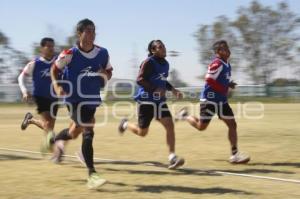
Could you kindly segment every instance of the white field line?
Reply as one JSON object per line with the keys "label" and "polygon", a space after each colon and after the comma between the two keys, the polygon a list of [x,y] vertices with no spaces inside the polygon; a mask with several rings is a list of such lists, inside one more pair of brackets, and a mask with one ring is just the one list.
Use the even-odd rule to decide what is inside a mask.
{"label": "white field line", "polygon": [[[262,176],[256,175],[252,175],[240,173],[227,172],[219,171],[214,171],[213,173],[217,174],[234,176],[246,177],[250,178],[263,179],[268,180],[285,182],[294,183],[300,184],[300,180],[290,179],[281,178],[273,177]],[[17,152],[31,154],[42,154],[40,153],[42,152],[19,149],[4,148],[0,147],[0,150],[5,151]],[[125,160],[107,159],[102,158],[94,158],[94,160],[96,160],[106,162],[122,162],[141,163],[137,161]],[[73,158],[77,159],[77,156],[69,155],[63,155],[64,157]],[[147,163],[143,163],[146,165],[153,165],[155,164]],[[51,153],[47,153],[44,155],[51,155]]]}
{"label": "white field line", "polygon": [[219,171],[215,171],[215,173],[225,175],[237,176],[253,178],[261,179],[265,179],[269,180],[278,181],[287,182],[296,183],[300,184],[300,180],[290,179],[281,178],[273,177],[261,176],[257,175],[253,175],[238,173],[227,172]]}
{"label": "white field line", "polygon": [[[31,154],[42,154],[41,152],[35,151],[26,150],[20,149],[16,149],[4,148],[0,147],[0,150],[5,151],[17,152]],[[137,163],[139,162],[131,161],[118,160],[108,159],[98,158],[94,158],[94,160],[96,160],[106,162],[117,162],[115,161],[122,162],[128,162]],[[69,155],[63,155],[63,157],[74,158],[78,159],[77,158],[77,156]],[[43,155],[52,155],[52,153],[46,153]]]}

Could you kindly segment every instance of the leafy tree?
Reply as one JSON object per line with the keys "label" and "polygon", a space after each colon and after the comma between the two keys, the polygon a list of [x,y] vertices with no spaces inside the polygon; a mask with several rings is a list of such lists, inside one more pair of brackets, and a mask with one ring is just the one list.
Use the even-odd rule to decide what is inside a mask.
{"label": "leafy tree", "polygon": [[300,18],[296,16],[293,12],[291,12],[287,4],[283,2],[278,4],[277,9],[272,9],[269,7],[265,7],[254,0],[248,8],[240,8],[238,12],[238,18],[233,23],[233,27],[237,28],[241,37],[241,45],[243,52],[243,56],[247,61],[247,69],[255,82],[266,83],[271,82],[272,74],[282,66],[287,65],[293,65],[295,60],[297,47],[298,47],[300,38],[297,33],[300,23]]}
{"label": "leafy tree", "polygon": [[17,77],[24,66],[28,60],[24,53],[13,48],[9,46],[9,39],[5,34],[0,31],[0,82],[1,84],[8,83],[17,83]]}
{"label": "leafy tree", "polygon": [[5,36],[7,35],[3,35],[5,34],[0,31],[0,45],[5,45],[5,46],[9,44],[9,39]]}
{"label": "leafy tree", "polygon": [[[59,53],[63,50],[66,49],[68,49],[72,47],[76,44],[77,40],[77,35],[75,30],[73,33],[73,34],[66,38],[66,43],[64,44],[59,44],[57,43],[55,44],[56,48],[56,52]],[[34,43],[33,46],[33,54],[37,56],[40,54],[40,44],[38,43]],[[54,40],[56,39],[54,38],[53,38]]]}
{"label": "leafy tree", "polygon": [[176,69],[172,69],[169,74],[170,79],[169,82],[175,87],[184,87],[188,85],[183,81],[181,79],[179,73]]}
{"label": "leafy tree", "polygon": [[298,56],[296,56],[299,51],[299,36],[300,18],[290,10],[288,4],[284,2],[279,3],[275,9],[263,5],[256,1],[252,1],[248,7],[242,7],[237,10],[237,15],[236,19],[230,20],[224,16],[219,17],[212,25],[201,25],[195,35],[199,45],[199,52],[201,63],[206,65],[211,55],[210,47],[215,40],[223,39],[227,40],[231,48],[234,68],[240,66],[246,66],[244,72],[250,77],[253,82],[266,84],[270,82],[275,72],[279,70],[283,66],[295,66],[299,67],[300,65],[296,64]]}

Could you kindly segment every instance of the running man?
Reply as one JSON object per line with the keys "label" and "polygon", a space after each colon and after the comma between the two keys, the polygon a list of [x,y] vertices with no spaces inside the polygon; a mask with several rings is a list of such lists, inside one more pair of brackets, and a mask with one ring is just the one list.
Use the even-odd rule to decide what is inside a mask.
{"label": "running man", "polygon": [[181,109],[175,117],[176,120],[184,120],[194,127],[200,131],[205,130],[208,126],[212,118],[217,113],[219,118],[227,125],[228,129],[228,137],[230,142],[231,148],[231,155],[228,162],[235,164],[242,163],[246,163],[250,161],[250,157],[242,154],[238,152],[237,139],[237,125],[235,120],[233,111],[228,103],[228,97],[227,97],[229,88],[234,89],[237,84],[230,80],[231,74],[231,66],[228,60],[231,53],[228,45],[225,40],[220,40],[213,44],[213,48],[215,55],[215,57],[212,62],[208,67],[207,73],[205,77],[206,82],[200,99],[201,102],[200,107],[200,119],[189,115],[186,108]]}
{"label": "running man", "polygon": [[[41,55],[30,62],[25,66],[22,72],[19,76],[18,79],[19,86],[23,95],[23,101],[28,102],[31,100],[32,96],[36,104],[38,113],[42,119],[35,119],[30,112],[27,112],[21,125],[21,129],[24,130],[30,125],[32,124],[36,126],[45,131],[48,137],[53,137],[53,131],[55,123],[55,117],[57,113],[58,107],[57,103],[57,99],[51,92],[51,84],[50,69],[53,63],[56,58],[54,55],[54,46],[55,44],[53,38],[43,38],[40,43],[40,49]],[[27,88],[25,83],[26,77],[31,77],[33,84],[33,93],[31,94]]]}
{"label": "running man", "polygon": [[126,118],[120,121],[119,131],[122,135],[127,128],[133,133],[139,136],[143,137],[147,135],[151,121],[154,117],[163,125],[166,130],[166,139],[169,150],[169,154],[168,158],[169,162],[169,169],[176,169],[184,164],[184,159],[175,155],[175,136],[174,125],[171,114],[166,103],[166,97],[165,95],[167,90],[171,91],[178,98],[182,98],[182,93],[173,87],[167,80],[169,69],[169,64],[165,58],[166,56],[166,48],[162,41],[158,40],[154,40],[149,43],[148,48],[149,54],[147,59],[142,63],[137,80],[137,84],[139,85],[139,89],[135,99],[138,104],[138,125],[130,123]]}
{"label": "running man", "polygon": [[[112,67],[109,60],[109,55],[107,49],[94,45],[95,37],[95,25],[90,19],[83,19],[77,23],[77,28],[78,43],[76,47],[63,51],[55,62],[51,70],[51,75],[54,88],[55,91],[58,96],[64,96],[71,115],[72,122],[68,128],[64,129],[57,135],[53,141],[55,142],[55,150],[54,154],[59,162],[63,152],[63,143],[76,138],[82,133],[82,144],[81,148],[85,163],[88,169],[88,175],[87,184],[88,188],[96,188],[104,184],[106,180],[101,178],[94,168],[93,155],[93,144],[95,116],[94,116],[97,108],[101,103],[100,92],[103,82],[100,76],[105,75],[107,79],[110,79],[112,75]],[[59,72],[64,71],[65,80],[70,82],[71,86],[67,84],[59,85],[57,81]]]}

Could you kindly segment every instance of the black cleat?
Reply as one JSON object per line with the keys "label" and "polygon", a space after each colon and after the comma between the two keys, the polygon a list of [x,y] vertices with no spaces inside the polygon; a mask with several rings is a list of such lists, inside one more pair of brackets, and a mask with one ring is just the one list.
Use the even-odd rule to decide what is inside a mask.
{"label": "black cleat", "polygon": [[125,132],[126,128],[124,128],[124,123],[128,121],[127,117],[126,119],[125,117],[124,119],[122,119],[120,123],[118,128],[119,132],[121,135]]}
{"label": "black cleat", "polygon": [[21,125],[21,130],[25,130],[28,126],[29,124],[29,120],[33,118],[33,115],[29,112],[27,113],[26,113],[23,121]]}

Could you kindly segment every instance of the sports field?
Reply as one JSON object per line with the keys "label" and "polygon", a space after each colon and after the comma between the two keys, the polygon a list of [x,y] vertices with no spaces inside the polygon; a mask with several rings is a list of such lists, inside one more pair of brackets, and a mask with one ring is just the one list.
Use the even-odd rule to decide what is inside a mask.
{"label": "sports field", "polygon": [[[127,132],[121,137],[117,131],[118,121],[112,113],[114,111],[120,116],[127,116],[133,113],[126,106],[114,108],[111,105],[98,109],[97,118],[98,122],[104,118],[103,112],[107,109],[108,119],[106,126],[99,126],[95,128],[94,148],[96,161],[96,168],[108,182],[98,190],[88,190],[85,185],[87,176],[86,169],[75,158],[67,157],[61,165],[55,165],[48,160],[49,156],[44,158],[39,154],[33,152],[38,152],[43,136],[42,131],[31,125],[24,133],[19,128],[24,114],[28,111],[33,111],[33,107],[22,105],[0,105],[0,148],[0,198],[73,198],[140,198],[235,198],[300,198],[300,104],[263,104],[264,111],[257,106],[251,111],[249,107],[233,104],[234,112],[239,111],[240,115],[237,119],[239,132],[239,148],[252,156],[249,165],[230,165],[227,161],[230,152],[225,125],[215,117],[206,132],[198,132],[184,122],[176,123],[177,153],[186,159],[186,163],[183,168],[175,171],[167,170],[167,148],[165,144],[165,135],[163,127],[154,120],[147,138],[141,138]],[[80,149],[81,137],[69,143],[65,154],[72,155]],[[55,127],[56,131],[68,126],[69,119],[59,119]],[[61,109],[58,114],[66,116],[66,109]],[[179,110],[185,103],[181,103],[173,109]],[[198,116],[198,108],[196,104],[193,112]],[[22,152],[15,150],[27,150]],[[247,176],[234,175],[241,174]]]}

